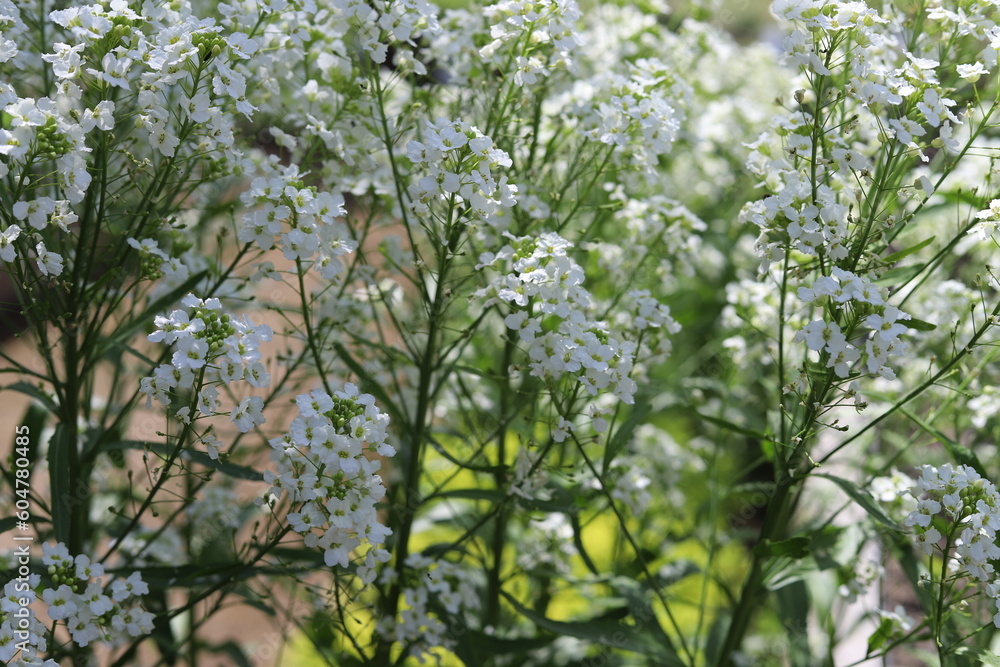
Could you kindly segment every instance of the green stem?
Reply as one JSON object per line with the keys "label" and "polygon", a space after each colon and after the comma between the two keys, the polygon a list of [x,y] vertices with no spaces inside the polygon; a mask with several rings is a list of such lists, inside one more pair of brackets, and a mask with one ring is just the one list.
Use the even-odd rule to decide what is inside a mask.
{"label": "green stem", "polygon": [[[487,576],[487,597],[483,619],[483,627],[498,627],[500,612],[501,569],[503,558],[503,549],[506,537],[509,510],[504,506],[498,513],[494,522],[494,530],[492,540],[492,549],[493,561]],[[503,490],[506,484],[506,452],[505,443],[507,436],[510,387],[510,376],[505,373],[510,364],[517,344],[508,331],[505,342],[500,370],[504,380],[501,390],[499,412],[500,425],[496,433],[497,452],[496,471],[494,475],[494,482],[497,490]]]}

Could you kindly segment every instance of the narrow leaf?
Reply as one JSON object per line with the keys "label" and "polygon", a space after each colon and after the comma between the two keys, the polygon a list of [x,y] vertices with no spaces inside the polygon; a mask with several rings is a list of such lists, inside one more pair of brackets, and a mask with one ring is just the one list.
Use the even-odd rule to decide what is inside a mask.
{"label": "narrow leaf", "polygon": [[542,628],[560,635],[574,637],[594,642],[613,648],[637,653],[654,658],[657,667],[680,667],[684,665],[675,651],[657,641],[640,627],[627,625],[618,620],[597,618],[584,621],[555,621],[526,608],[506,592],[502,592],[507,601],[521,614]]}
{"label": "narrow leaf", "polygon": [[923,263],[914,265],[896,268],[887,271],[880,276],[875,282],[877,284],[885,284],[889,285],[906,283],[921,272],[925,268],[926,264]]}
{"label": "narrow leaf", "polygon": [[38,453],[40,449],[38,439],[42,432],[50,412],[37,403],[31,403],[25,413],[25,416],[21,419],[20,425],[28,427],[29,443],[27,450],[27,457],[30,467],[37,458]]}
{"label": "narrow leaf", "polygon": [[929,435],[933,437],[946,448],[949,454],[957,463],[971,467],[983,477],[988,479],[990,476],[983,465],[973,451],[950,438],[907,409],[901,407],[900,412]]}
{"label": "narrow leaf", "polygon": [[899,526],[890,518],[869,493],[852,482],[848,480],[831,475],[820,473],[815,473],[811,476],[827,479],[838,485],[845,493],[868,513],[873,518],[880,523],[895,530],[899,530]]}
{"label": "narrow leaf", "polygon": [[785,639],[788,643],[788,648],[790,667],[811,667],[817,663],[811,654],[807,621],[810,610],[810,597],[808,589],[802,580],[779,589],[776,594],[779,614],[785,631]]}
{"label": "narrow leaf", "polygon": [[935,324],[911,317],[910,319],[901,321],[907,327],[920,331],[933,331],[938,327]]}
{"label": "narrow leaf", "polygon": [[933,242],[936,237],[933,236],[926,239],[909,248],[897,252],[885,257],[883,261],[887,263],[894,263],[917,252]]}
{"label": "narrow leaf", "polygon": [[[263,481],[263,473],[248,467],[213,459],[205,452],[187,448],[181,452],[180,457],[218,471],[233,478],[254,481]],[[145,441],[121,441],[111,444],[104,450],[129,449],[147,449],[163,456],[169,456],[173,449],[165,444]]]}
{"label": "narrow leaf", "polygon": [[879,626],[873,634],[869,637],[868,644],[868,656],[882,648],[890,638],[894,627],[893,619],[887,618],[883,618]]}
{"label": "narrow leaf", "polygon": [[609,466],[630,441],[637,427],[643,423],[650,412],[651,408],[648,403],[643,403],[636,406],[632,413],[618,429],[605,449],[602,471],[606,473]]}
{"label": "narrow leaf", "polygon": [[47,407],[50,412],[55,412],[57,408],[50,396],[43,392],[35,385],[25,382],[17,382],[3,387],[3,389],[16,391],[37,400]]}
{"label": "narrow leaf", "polygon": [[954,651],[954,655],[967,656],[976,660],[979,664],[988,665],[991,667],[1000,667],[1000,656],[986,648],[970,646],[966,646],[958,648]]}
{"label": "narrow leaf", "polygon": [[810,554],[809,547],[811,542],[811,538],[807,536],[798,536],[789,539],[773,542],[769,540],[764,540],[756,545],[754,549],[754,553],[761,556],[784,557],[794,559],[800,559],[805,557]]}
{"label": "narrow leaf", "polygon": [[695,412],[693,416],[713,424],[721,428],[763,441],[768,441],[771,439],[766,435],[761,433],[719,418]]}

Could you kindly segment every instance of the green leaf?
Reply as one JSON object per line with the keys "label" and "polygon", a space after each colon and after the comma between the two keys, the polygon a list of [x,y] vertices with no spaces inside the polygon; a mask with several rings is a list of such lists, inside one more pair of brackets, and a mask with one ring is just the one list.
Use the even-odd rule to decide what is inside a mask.
{"label": "green leaf", "polygon": [[[179,644],[173,630],[166,613],[169,608],[167,601],[166,590],[159,588],[150,585],[150,592],[142,599],[148,611],[154,614],[153,625],[153,630],[150,634],[157,646],[162,657],[161,661],[169,665],[176,665],[179,658],[178,648]],[[149,581],[143,573],[143,579],[148,585]]]}
{"label": "green leaf", "polygon": [[694,416],[699,419],[706,421],[726,430],[732,431],[750,437],[760,440],[762,442],[770,441],[770,437],[763,433],[756,431],[747,428],[719,418],[702,414],[695,411]]}
{"label": "green leaf", "polygon": [[732,619],[732,614],[723,607],[720,611],[717,617],[713,622],[709,631],[705,647],[705,653],[706,659],[705,664],[712,665],[718,664],[718,655],[720,650],[724,644],[727,631],[730,626]]}
{"label": "green leaf", "polygon": [[883,273],[881,277],[874,282],[877,284],[897,284],[906,283],[921,272],[926,266],[925,262],[920,264],[892,269]]}
{"label": "green leaf", "polygon": [[853,537],[853,532],[846,527],[830,525],[824,525],[808,533],[812,539],[810,546],[811,557],[815,562],[818,570],[825,570],[840,567],[853,561],[856,556],[856,548]]}
{"label": "green leaf", "polygon": [[967,656],[973,658],[981,664],[988,665],[991,667],[1000,667],[1000,656],[985,648],[970,646],[964,646],[957,649],[953,653],[954,655]]}
{"label": "green leaf", "polygon": [[765,588],[770,591],[779,591],[790,585],[798,583],[815,574],[819,569],[814,558],[808,556],[801,558],[776,557],[769,562],[764,582]]}
{"label": "green leaf", "polygon": [[812,658],[810,650],[807,624],[810,608],[810,597],[806,584],[800,580],[782,588],[776,592],[779,614],[785,631],[791,667],[811,667],[817,663]]}
{"label": "green leaf", "polygon": [[932,331],[936,329],[937,325],[918,319],[912,317],[908,320],[900,320],[904,325],[910,328],[920,331]]}
{"label": "green leaf", "polygon": [[897,252],[885,257],[883,261],[887,263],[894,263],[917,252],[933,242],[936,237],[933,236],[926,239],[909,248]]}
{"label": "green leaf", "polygon": [[606,473],[609,466],[615,458],[625,447],[631,439],[636,428],[644,422],[651,410],[651,406],[647,403],[643,403],[636,406],[632,413],[618,429],[605,449],[602,471]]}
{"label": "green leaf", "polygon": [[37,459],[38,453],[40,449],[38,440],[45,426],[48,416],[50,412],[38,404],[33,402],[28,407],[19,425],[28,427],[29,442],[27,456],[29,468]]}
{"label": "green leaf", "polygon": [[890,518],[869,493],[852,482],[848,480],[831,475],[820,473],[813,473],[811,477],[817,477],[827,479],[838,485],[845,493],[868,513],[873,518],[880,523],[895,530],[899,530],[899,526]]}
{"label": "green leaf", "polygon": [[601,576],[600,572],[591,559],[586,549],[582,539],[582,526],[578,514],[574,513],[569,515],[570,522],[573,529],[573,539],[575,548],[586,566],[595,576]]}
{"label": "green leaf", "polygon": [[775,542],[766,539],[757,544],[754,548],[754,553],[760,556],[782,557],[794,559],[799,559],[807,557],[810,552],[809,547],[811,542],[811,538],[807,536],[799,536]]}
{"label": "green leaf", "polygon": [[955,441],[936,429],[906,408],[900,408],[900,412],[929,435],[933,437],[946,448],[949,454],[957,463],[971,467],[984,478],[988,479],[990,476],[983,465],[973,451],[961,444]]}
{"label": "green leaf", "polygon": [[[218,471],[233,478],[254,481],[263,481],[263,473],[248,467],[213,459],[205,452],[188,448],[185,448],[180,454],[180,458],[197,463],[204,466]],[[174,448],[165,444],[143,441],[119,441],[108,446],[105,450],[128,449],[140,449],[152,451],[165,457],[169,457]]]}
{"label": "green leaf", "polygon": [[[668,647],[672,647],[673,643],[660,624],[652,607],[648,602],[644,594],[646,589],[638,580],[628,577],[616,577],[609,582],[616,592],[624,596],[628,603],[630,611],[629,615],[634,619],[636,628],[648,631],[659,644]],[[692,573],[701,571],[697,565],[689,561],[675,563],[679,566],[672,581],[664,582],[663,578],[658,577],[657,585],[664,587],[679,580]]]}
{"label": "green leaf", "polygon": [[894,622],[889,618],[883,618],[879,626],[873,634],[869,637],[868,644],[868,656],[876,652],[890,640],[894,626]]}
{"label": "green leaf", "polygon": [[17,382],[2,388],[5,390],[11,390],[19,392],[39,401],[49,409],[49,412],[55,412],[57,407],[50,396],[44,392],[40,390],[38,386],[25,382]]}
{"label": "green leaf", "polygon": [[629,651],[653,658],[657,667],[681,667],[685,664],[671,647],[660,642],[644,626],[632,626],[615,619],[605,618],[598,618],[582,621],[555,621],[525,607],[506,592],[501,591],[505,598],[517,611],[540,627],[556,634],[586,640],[616,649]]}
{"label": "green leaf", "polygon": [[51,489],[63,490],[52,498],[51,509],[54,538],[58,542],[67,543],[69,539],[73,499],[71,491],[69,454],[68,449],[71,445],[65,425],[60,422],[55,426],[55,432],[48,446],[48,463]]}

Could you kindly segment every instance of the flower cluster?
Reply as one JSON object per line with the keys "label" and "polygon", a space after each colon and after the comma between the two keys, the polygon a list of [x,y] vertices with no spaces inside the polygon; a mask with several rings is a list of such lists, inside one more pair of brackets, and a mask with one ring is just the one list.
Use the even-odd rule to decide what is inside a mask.
{"label": "flower cluster", "polygon": [[[256,325],[247,316],[235,317],[224,312],[218,298],[201,299],[190,294],[180,301],[185,308],[155,318],[156,330],[147,337],[152,342],[173,345],[175,349],[170,364],[161,364],[152,375],[141,380],[140,389],[147,397],[147,407],[154,399],[165,406],[170,404],[172,396],[183,390],[198,388],[197,411],[204,416],[216,415],[220,407],[218,384],[228,384],[243,379],[256,388],[269,386],[270,376],[261,359],[260,344],[271,340],[273,333],[268,325]],[[250,396],[241,400],[230,416],[242,433],[264,422],[261,398]],[[190,419],[190,409],[185,406],[176,413],[183,419]]]}
{"label": "flower cluster", "polygon": [[434,200],[445,199],[460,210],[467,207],[470,218],[492,224],[500,211],[516,204],[517,186],[507,183],[507,176],[501,176],[498,181],[491,172],[495,169],[511,166],[512,162],[507,153],[497,148],[491,139],[466,122],[440,119],[434,122],[427,121],[421,141],[412,140],[406,146],[406,155],[414,165],[426,165],[427,172],[409,186],[410,209],[417,217],[427,215]]}
{"label": "flower cluster", "polygon": [[115,577],[108,584],[104,583],[104,566],[93,562],[85,555],[72,556],[64,544],[44,544],[42,561],[47,567],[51,584],[42,587],[39,575],[31,575],[29,592],[15,589],[16,580],[5,585],[0,611],[0,660],[11,661],[18,649],[12,640],[15,620],[12,614],[20,609],[29,609],[31,616],[28,644],[40,651],[45,651],[47,629],[36,620],[34,610],[20,603],[25,598],[32,602],[41,601],[50,620],[66,627],[75,645],[83,647],[96,643],[103,643],[115,646],[129,639],[148,635],[153,630],[153,615],[137,604],[136,599],[148,593],[149,589],[137,572],[125,577]]}
{"label": "flower cluster", "polygon": [[981,240],[986,240],[992,238],[1000,225],[1000,199],[995,199],[990,202],[988,208],[978,211],[975,216],[978,221],[973,227],[969,229],[968,234],[974,234]]}
{"label": "flower cluster", "polygon": [[239,240],[265,250],[276,247],[282,251],[286,259],[303,263],[314,269],[325,279],[334,279],[342,269],[341,258],[357,249],[357,243],[348,236],[346,228],[336,220],[346,214],[343,195],[326,192],[317,192],[315,188],[305,186],[295,165],[282,166],[275,160],[270,160],[262,165],[265,175],[256,177],[242,197],[243,202],[250,210],[243,218],[238,234]]}
{"label": "flower cluster", "polygon": [[[27,662],[29,653],[45,652],[48,646],[46,626],[38,620],[33,607],[27,607],[21,602],[26,600],[30,604],[35,603],[38,597],[35,591],[40,587],[41,579],[37,573],[31,573],[25,582],[13,578],[5,584],[0,602],[0,660],[7,664],[43,664]],[[56,661],[49,660],[44,663],[44,667],[57,667]],[[14,661],[20,650],[19,662]],[[27,609],[27,616],[24,616],[22,609]],[[25,583],[29,589],[24,590]]]}
{"label": "flower cluster", "polygon": [[415,56],[415,39],[421,36],[430,37],[439,32],[435,7],[424,0],[375,0],[371,3],[354,0],[333,3],[337,10],[337,17],[345,26],[357,31],[357,43],[374,63],[386,63],[390,45],[396,51],[393,64],[407,66],[418,74],[427,74],[426,65]]}
{"label": "flower cluster", "polygon": [[[477,51],[482,60],[495,66],[513,69],[512,83],[518,87],[531,86],[548,77],[556,70],[573,70],[576,52],[582,41],[577,29],[580,11],[575,0],[501,0],[483,8],[483,14],[490,31],[491,41]],[[521,42],[528,35],[533,45],[530,50],[523,49]],[[511,57],[512,63],[504,62]]]}
{"label": "flower cluster", "polygon": [[640,58],[629,61],[629,75],[599,71],[584,85],[578,84],[550,103],[554,106],[565,106],[561,112],[586,138],[610,148],[615,159],[622,164],[643,170],[649,177],[657,169],[660,158],[669,153],[680,134],[681,125],[686,117],[684,109],[691,92],[688,84],[679,77],[675,68],[657,58]]}
{"label": "flower cluster", "polygon": [[[518,334],[520,340],[527,345],[532,375],[555,380],[572,376],[592,396],[608,390],[625,403],[632,403],[636,385],[630,376],[636,351],[636,342],[618,339],[605,323],[590,320],[588,316],[591,306],[590,295],[583,285],[584,271],[566,252],[572,245],[556,233],[547,232],[535,237],[517,237],[504,233],[509,242],[496,253],[483,253],[477,266],[511,271],[494,277],[487,287],[476,292],[475,296],[485,299],[486,305],[507,304],[512,311],[504,318],[507,328]],[[664,325],[670,316],[660,312]],[[646,312],[652,316],[655,310],[647,306]]]}
{"label": "flower cluster", "polygon": [[[403,591],[406,607],[401,613],[398,621],[386,618],[379,622],[379,631],[403,645],[408,647],[409,653],[423,662],[432,647],[452,647],[455,640],[447,636],[448,627],[439,616],[438,608],[450,615],[467,619],[475,616],[481,608],[481,597],[474,573],[462,565],[442,559],[432,559],[419,553],[409,554],[406,561],[407,572],[411,574],[413,583],[404,587]],[[391,583],[398,573],[392,569],[386,569],[382,577],[383,583]]]}
{"label": "flower cluster", "polygon": [[[800,298],[808,304],[827,299],[836,304],[851,304],[859,311],[867,305],[874,311],[863,319],[862,324],[872,332],[865,340],[864,352],[868,373],[890,380],[895,380],[895,372],[886,364],[889,357],[903,355],[907,350],[906,344],[898,339],[909,328],[903,323],[911,317],[894,306],[887,305],[880,289],[870,282],[848,271],[834,267],[830,276],[823,276],[817,279],[812,288],[800,288],[798,293]],[[850,342],[836,322],[813,320],[795,335],[795,340],[804,341],[810,350],[827,354],[827,368],[833,368],[838,377],[845,378],[851,374],[854,366],[862,357],[862,351]]]}
{"label": "flower cluster", "polygon": [[306,547],[324,549],[326,565],[348,567],[352,551],[366,542],[372,546],[362,571],[362,580],[373,581],[375,561],[385,562],[389,555],[380,547],[390,532],[378,519],[377,504],[385,496],[385,488],[379,475],[380,460],[368,458],[367,453],[390,458],[396,451],[387,441],[389,417],[380,411],[371,395],[359,393],[355,385],[348,383],[332,396],[319,389],[296,397],[299,415],[292,421],[289,433],[269,441],[278,471],[265,471],[264,481],[272,485],[271,494],[286,493],[296,510],[286,516],[292,530],[305,535]]}
{"label": "flower cluster", "polygon": [[592,137],[629,157],[632,163],[650,172],[654,171],[660,157],[668,153],[677,137],[684,117],[683,100],[687,94],[687,86],[677,78],[673,67],[655,58],[637,60],[630,64],[630,77],[614,77],[609,99],[597,105],[598,125],[589,131]]}
{"label": "flower cluster", "polygon": [[[784,248],[788,246],[807,255],[815,256],[821,253],[835,260],[844,260],[849,254],[848,207],[839,201],[839,193],[827,185],[819,185],[814,192],[811,183],[796,172],[790,171],[785,176],[781,189],[771,197],[751,203],[743,210],[742,219],[756,225],[761,231],[760,251],[763,270],[773,261],[784,259]],[[792,121],[794,127],[783,127],[789,145],[794,147],[795,154],[811,150],[805,142],[809,141],[808,133],[811,129],[807,118],[797,117]],[[767,150],[762,139],[750,145],[754,150],[748,164],[754,165],[761,151]],[[867,164],[855,154],[851,154],[850,165],[860,170]],[[778,164],[770,164],[771,169],[780,165],[782,172],[791,166],[783,160]],[[779,229],[788,240],[771,241]],[[767,170],[757,167],[755,171],[766,175]]]}
{"label": "flower cluster", "polygon": [[[245,169],[244,154],[235,144],[234,117],[249,118],[255,108],[247,101],[247,78],[231,67],[258,55],[256,42],[240,30],[227,33],[212,19],[203,20],[194,15],[190,3],[132,5],[121,0],[104,3],[73,5],[38,16],[34,7],[22,22],[22,5],[6,2],[0,8],[4,26],[0,64],[24,76],[6,77],[0,87],[0,107],[4,119],[0,134],[0,176],[4,176],[4,212],[0,219],[0,257],[5,263],[33,256],[42,277],[93,274],[103,252],[115,247],[112,237],[124,228],[129,245],[139,251],[142,278],[166,277],[154,290],[187,280],[188,264],[163,252],[152,239],[176,221],[180,201],[198,202],[206,184]],[[157,397],[188,378],[161,379]],[[113,196],[95,189],[104,183],[116,183]],[[94,244],[64,237],[91,234]],[[28,30],[24,23],[45,25],[45,31]],[[85,247],[89,253],[78,258],[70,249]],[[188,367],[202,356],[198,343]],[[64,269],[78,260],[83,263],[80,271]]]}
{"label": "flower cluster", "polygon": [[928,465],[924,466],[913,493],[922,492],[917,501],[917,508],[906,517],[905,524],[915,530],[917,546],[928,556],[937,550],[951,559],[952,571],[962,573],[984,584],[986,593],[996,601],[997,612],[993,623],[1000,629],[1000,579],[995,571],[993,562],[1000,560],[1000,546],[996,545],[1000,523],[1000,495],[994,485],[969,466],[945,464],[938,468]]}

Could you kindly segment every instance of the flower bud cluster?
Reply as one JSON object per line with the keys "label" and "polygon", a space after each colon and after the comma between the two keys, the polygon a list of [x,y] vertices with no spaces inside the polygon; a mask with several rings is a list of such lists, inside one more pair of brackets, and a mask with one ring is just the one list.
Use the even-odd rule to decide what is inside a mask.
{"label": "flower bud cluster", "polygon": [[386,491],[378,472],[382,463],[370,456],[392,457],[396,451],[388,442],[388,416],[380,411],[371,395],[360,393],[355,385],[348,383],[332,396],[319,389],[297,397],[298,415],[292,422],[288,434],[270,440],[273,461],[277,464],[277,471],[265,471],[264,481],[272,485],[270,493],[276,495],[287,494],[296,511],[289,513],[286,518],[293,530],[304,535],[306,547],[324,549],[326,566],[348,567],[353,551],[365,542],[373,547],[366,562],[363,579],[372,580],[374,561],[386,562],[389,554],[380,547],[391,531],[379,522],[377,508]]}

